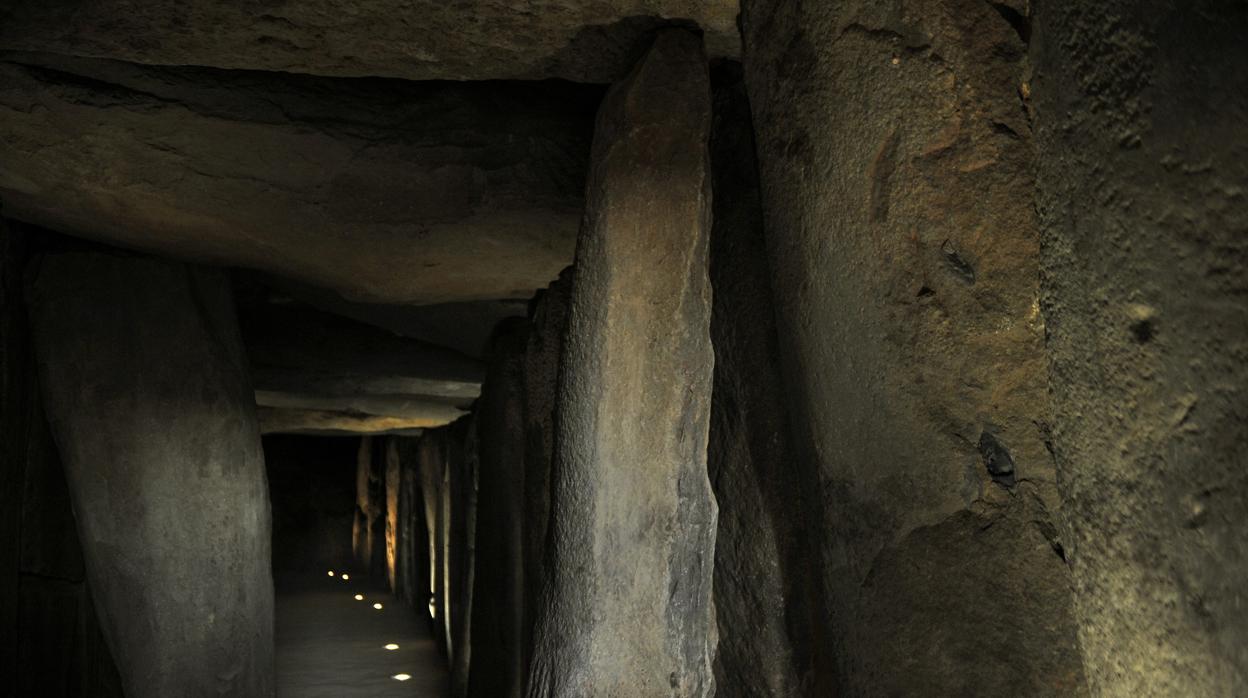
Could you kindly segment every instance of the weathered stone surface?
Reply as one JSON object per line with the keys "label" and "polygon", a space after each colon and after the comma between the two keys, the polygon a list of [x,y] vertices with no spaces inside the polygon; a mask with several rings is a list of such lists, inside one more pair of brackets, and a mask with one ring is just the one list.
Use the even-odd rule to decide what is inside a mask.
{"label": "weathered stone surface", "polygon": [[448,453],[452,498],[451,585],[452,591],[450,619],[452,652],[451,661],[451,698],[463,698],[467,695],[472,661],[472,632],[471,623],[476,570],[477,491],[479,468],[479,448],[478,423],[475,415],[470,415],[448,426],[450,446]]}
{"label": "weathered stone surface", "polygon": [[472,620],[472,659],[468,695],[483,698],[520,698],[526,671],[523,647],[529,640],[525,625],[526,616],[524,579],[525,493],[523,371],[528,328],[526,320],[518,320],[501,325],[492,344],[490,366],[475,413],[479,430],[490,436],[480,443],[477,491],[481,505],[477,512]]}
{"label": "weathered stone surface", "polygon": [[353,528],[353,550],[356,564],[374,579],[379,580],[386,576],[386,516],[387,512],[385,437],[363,436],[359,441],[356,462],[356,504]]}
{"label": "weathered stone surface", "polygon": [[1243,35],[1248,9],[1243,3],[1162,1],[1143,4],[1113,0],[1096,3],[1036,2],[1033,61],[1039,150],[1039,206],[1044,229],[1044,304],[1054,405],[1053,443],[1068,530],[1064,537],[1074,576],[1080,639],[1091,687],[1097,695],[1231,696],[1248,694],[1248,459],[1248,183],[1248,54]]}
{"label": "weathered stone surface", "polygon": [[749,697],[834,696],[833,667],[828,635],[833,624],[826,607],[821,566],[810,564],[819,557],[824,531],[812,522],[822,521],[819,476],[809,461],[794,457],[782,382],[777,363],[779,353],[764,236],[753,131],[739,63],[724,63],[713,69],[714,121],[711,143],[714,192],[714,221],[710,244],[710,278],[714,292],[711,334],[715,358],[707,466],[720,511],[716,542],[714,595],[719,641],[715,667],[717,697]]}
{"label": "weathered stone surface", "polygon": [[524,435],[524,558],[525,615],[522,648],[525,671],[531,666],[534,649],[534,632],[537,612],[548,577],[547,560],[547,545],[551,513],[551,475],[555,450],[554,442],[559,374],[566,334],[573,272],[569,266],[555,282],[534,300],[523,367]]}
{"label": "weathered stone surface", "polygon": [[381,434],[388,433],[410,433],[414,430],[441,426],[463,415],[463,410],[443,404],[410,401],[406,399],[392,399],[382,400],[373,398],[343,399],[258,391],[256,397],[262,433],[297,433],[304,432]]}
{"label": "weathered stone surface", "polygon": [[16,0],[0,11],[0,47],[119,59],[150,64],[195,65],[342,76],[384,76],[424,80],[540,79],[553,77],[586,82],[611,82],[629,70],[635,43],[667,20],[684,20],[701,25],[713,55],[737,54],[736,0],[480,0],[452,3],[429,0],[369,0],[346,8],[332,0],[260,5],[202,0],[147,2],[127,6],[123,13],[114,7],[61,0]]}
{"label": "weathered stone surface", "polygon": [[402,468],[396,439],[389,438],[385,440],[384,462],[386,507],[385,512],[385,521],[386,565],[389,589],[397,595],[399,591],[398,580],[399,558],[399,523]]}
{"label": "weathered stone surface", "polygon": [[[373,304],[350,302],[335,292],[265,275],[262,282],[291,297],[318,309],[385,329],[394,334],[451,349],[474,359],[482,359],[494,329],[502,320],[511,317],[525,317],[529,299],[501,299],[417,306],[398,304]],[[245,275],[240,272],[235,278]]]}
{"label": "weathered stone surface", "polygon": [[0,695],[120,698],[122,685],[111,655],[104,644],[86,582],[81,551],[63,468],[45,419],[38,387],[21,285],[22,272],[29,252],[26,235],[10,231],[0,220],[0,626],[5,641],[0,642]]}
{"label": "weathered stone surface", "polygon": [[599,115],[588,187],[587,217],[579,240],[560,391],[556,471],[553,478],[552,583],[539,616],[528,696],[709,696],[713,690],[714,619],[711,598],[716,510],[705,468],[711,382],[710,291],[706,270],[711,201],[707,143],[710,125],[710,88],[701,41],[693,34],[676,30],[661,33],[631,75],[611,89]]}
{"label": "weathered stone surface", "polygon": [[402,338],[376,328],[305,308],[290,306],[245,306],[241,321],[256,388],[256,399],[264,432],[376,432],[436,427],[456,420],[479,394],[484,365],[452,350]]}
{"label": "weathered stone surface", "polygon": [[418,471],[429,554],[427,558],[429,564],[427,597],[428,607],[433,616],[434,633],[435,639],[444,652],[450,652],[446,622],[447,602],[443,597],[445,555],[444,546],[446,538],[442,525],[443,487],[445,465],[442,430],[434,429],[422,435],[416,445],[414,462]]}
{"label": "weathered stone surface", "polygon": [[[824,513],[820,559],[831,616],[830,629],[838,693],[846,695],[1069,695],[1084,692],[1069,593],[1069,577],[1049,513],[1057,508],[1054,466],[1044,444],[1047,419],[1042,324],[1038,309],[1039,231],[1033,208],[1032,140],[1020,95],[1025,68],[1026,22],[1011,6],[970,0],[817,3],[747,0],[743,5],[746,78],[757,132],[768,250],[785,382],[795,429],[795,455],[818,473]],[[1016,487],[995,481],[978,447],[985,432],[1010,454]],[[965,624],[966,617],[1038,617],[1040,622]]]}
{"label": "weathered stone surface", "polygon": [[561,83],[508,84],[347,80],[188,68],[159,68],[45,55],[4,54],[0,62],[0,190],[8,216],[62,232],[182,258],[267,271],[337,291],[358,301],[417,304],[527,297],[548,284],[572,258],[593,115],[601,90]]}
{"label": "weathered stone surface", "polygon": [[270,571],[270,508],[251,388],[227,279],[221,274],[151,259],[82,251],[63,251],[47,255],[38,267],[28,299],[47,413],[65,467],[82,537],[86,567],[106,638],[113,651],[128,697],[194,695],[208,690],[223,695],[271,696],[273,692],[273,589]]}

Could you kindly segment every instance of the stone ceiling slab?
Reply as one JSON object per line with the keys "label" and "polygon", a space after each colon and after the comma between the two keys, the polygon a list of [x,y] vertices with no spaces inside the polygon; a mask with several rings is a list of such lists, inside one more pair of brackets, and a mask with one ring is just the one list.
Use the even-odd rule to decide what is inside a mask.
{"label": "stone ceiling slab", "polygon": [[413,305],[531,297],[571,261],[580,216],[592,121],[602,88],[561,83],[461,83],[329,78],[197,68],[156,68],[116,62],[26,54],[0,54],[0,196],[6,216],[61,232],[187,260],[260,270],[333,290],[352,300]]}
{"label": "stone ceiling slab", "polygon": [[736,24],[738,0],[471,0],[463,3],[440,0],[365,0],[345,4],[339,0],[262,1],[258,0],[158,0],[118,3],[71,0],[16,0],[0,13],[0,48],[122,60],[157,65],[188,65],[290,72],[343,77],[379,76],[421,80],[436,79],[468,80],[561,78],[575,81],[607,83],[621,77],[635,57],[637,43],[660,25],[676,23],[700,26],[712,57],[738,55],[740,42]]}

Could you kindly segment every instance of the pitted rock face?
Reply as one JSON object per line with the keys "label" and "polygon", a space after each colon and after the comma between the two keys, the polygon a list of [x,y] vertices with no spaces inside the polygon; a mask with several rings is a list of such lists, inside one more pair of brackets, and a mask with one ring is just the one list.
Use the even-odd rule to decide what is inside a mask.
{"label": "pitted rock face", "polygon": [[441,0],[373,0],[351,3],[349,11],[337,0],[303,0],[296,2],[186,0],[128,3],[123,13],[110,4],[36,0],[19,0],[0,14],[0,48],[41,51],[163,65],[193,65],[347,77],[378,76],[420,80],[559,79],[606,84],[625,75],[637,55],[638,45],[664,24],[685,24],[702,28],[711,57],[738,54],[737,0],[472,0],[464,3]]}

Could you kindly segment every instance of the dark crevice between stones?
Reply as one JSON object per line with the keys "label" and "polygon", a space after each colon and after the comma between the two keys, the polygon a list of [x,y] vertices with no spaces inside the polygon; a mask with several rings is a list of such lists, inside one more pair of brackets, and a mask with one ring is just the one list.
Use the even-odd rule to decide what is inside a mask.
{"label": "dark crevice between stones", "polygon": [[1007,4],[999,2],[989,2],[988,4],[1004,19],[1008,22],[1018,35],[1022,43],[1029,46],[1031,37],[1031,26],[1030,19],[1022,13]]}

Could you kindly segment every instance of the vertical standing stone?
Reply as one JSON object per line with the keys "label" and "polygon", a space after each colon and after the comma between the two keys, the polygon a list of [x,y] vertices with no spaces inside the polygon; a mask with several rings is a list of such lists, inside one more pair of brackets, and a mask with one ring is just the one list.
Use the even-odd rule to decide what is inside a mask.
{"label": "vertical standing stone", "polygon": [[523,375],[524,423],[524,555],[525,613],[522,648],[526,678],[533,656],[536,615],[542,598],[541,592],[548,579],[546,547],[551,510],[551,474],[553,461],[558,379],[565,339],[573,269],[568,266],[547,289],[540,293],[532,308],[531,326],[525,351]]}
{"label": "vertical standing stone", "polygon": [[388,437],[385,441],[385,528],[386,558],[389,588],[397,596],[400,592],[398,581],[400,548],[399,547],[400,503],[402,468],[399,456],[397,437]]}
{"label": "vertical standing stone", "polygon": [[1035,2],[1034,95],[1040,157],[1039,208],[1044,228],[1044,305],[1055,416],[1053,439],[1075,583],[1080,641],[1090,685],[1099,696],[1248,696],[1248,146],[1248,4],[1213,0],[1062,2]]}
{"label": "vertical standing stone", "polygon": [[1047,411],[1042,321],[1038,312],[1040,235],[1034,209],[1032,136],[1023,101],[1028,31],[1024,2],[971,0],[743,0],[744,73],[754,116],[768,253],[788,407],[802,471],[817,473],[823,519],[807,523],[821,540],[817,560],[830,612],[827,621],[837,687],[843,695],[1077,695],[1086,689],[1075,641],[1070,581],[1052,516],[1059,503],[1052,460],[1045,446]]}
{"label": "vertical standing stone", "polygon": [[444,595],[445,549],[446,536],[444,532],[442,511],[444,506],[443,487],[445,467],[442,430],[429,430],[423,434],[418,445],[418,463],[429,549],[429,578],[428,601],[434,613],[435,639],[440,647],[449,654],[453,649],[448,641],[447,624],[448,605]]}
{"label": "vertical standing stone", "polygon": [[456,469],[452,482],[456,488],[455,501],[458,505],[453,518],[455,545],[452,552],[458,561],[452,567],[458,571],[454,585],[455,597],[451,600],[452,616],[452,643],[455,649],[451,663],[451,698],[463,698],[467,697],[472,657],[472,642],[471,623],[476,567],[477,489],[479,465],[479,442],[476,416],[471,414],[459,420],[451,427],[452,439],[458,443]]}
{"label": "vertical standing stone", "polygon": [[353,526],[353,553],[357,563],[366,568],[370,556],[368,535],[371,527],[370,513],[371,505],[369,499],[369,477],[372,459],[372,436],[362,436],[360,440],[356,465],[356,505]]}
{"label": "vertical standing stone", "polygon": [[365,436],[361,438],[357,459],[357,505],[354,527],[354,550],[357,564],[366,572],[378,579],[386,576],[386,561],[385,534],[387,522],[386,517],[385,459],[386,455],[384,439]]}
{"label": "vertical standing stone", "polygon": [[579,242],[560,394],[557,465],[553,481],[552,582],[539,621],[528,696],[707,696],[713,692],[714,619],[711,598],[716,510],[705,467],[713,354],[709,342],[710,292],[706,270],[711,198],[707,145],[710,125],[710,93],[706,61],[699,37],[682,30],[664,30],[631,74],[612,88],[599,112],[587,193],[586,215]]}
{"label": "vertical standing stone", "polygon": [[[22,485],[25,444],[17,435],[26,433],[31,389],[28,359],[28,336],[21,299],[22,265],[19,241],[0,218],[0,632],[9,637],[15,636],[19,617]],[[19,677],[17,651],[0,651],[0,691],[15,691]]]}
{"label": "vertical standing stone", "polygon": [[481,430],[490,436],[481,443],[478,488],[481,505],[477,513],[476,568],[473,593],[472,628],[473,660],[468,695],[483,698],[520,698],[525,671],[522,663],[523,647],[528,641],[523,632],[525,608],[523,564],[524,506],[523,360],[528,324],[518,319],[501,324],[493,338],[488,372],[476,410]]}
{"label": "vertical standing stone", "polygon": [[5,638],[0,651],[0,695],[29,696],[39,695],[102,698],[122,695],[121,682],[98,625],[88,587],[65,474],[43,412],[20,281],[32,238],[23,232],[9,230],[0,219],[0,635]]}
{"label": "vertical standing stone", "polygon": [[710,276],[713,289],[712,341],[716,352],[707,466],[719,505],[714,592],[720,642],[716,659],[716,694],[719,698],[805,695],[826,696],[834,693],[828,636],[832,625],[826,608],[821,566],[810,563],[818,557],[824,531],[812,522],[822,521],[819,478],[810,461],[793,457],[784,387],[777,364],[779,352],[764,236],[753,132],[740,64],[724,62],[712,71],[715,119],[710,149],[714,174],[714,222],[710,245]]}
{"label": "vertical standing stone", "polygon": [[423,524],[424,506],[420,492],[419,471],[413,453],[417,439],[412,437],[396,437],[395,442],[400,464],[399,527],[398,540],[399,596],[403,601],[413,607],[419,616],[427,615],[428,601],[428,583],[424,576],[427,572],[427,537]]}
{"label": "vertical standing stone", "polygon": [[85,560],[102,625],[120,671],[127,697],[182,695],[269,696],[273,694],[273,590],[270,569],[270,510],[252,389],[225,274],[137,257],[89,252],[61,252],[48,255],[37,270],[29,303],[41,380],[52,431],[63,458],[83,544]]}

